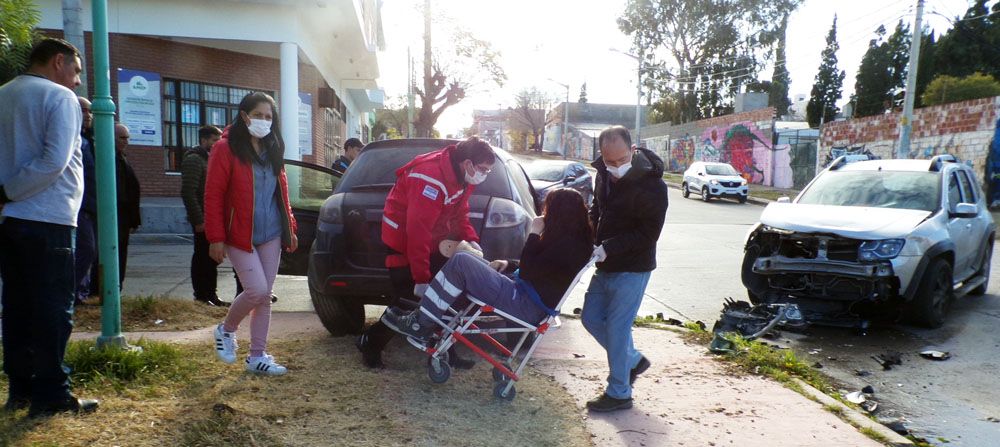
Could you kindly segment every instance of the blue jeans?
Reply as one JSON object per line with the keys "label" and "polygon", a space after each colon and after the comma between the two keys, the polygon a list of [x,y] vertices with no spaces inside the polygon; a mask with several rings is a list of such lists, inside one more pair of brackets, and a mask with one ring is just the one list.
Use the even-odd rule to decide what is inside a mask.
{"label": "blue jeans", "polygon": [[598,270],[592,278],[586,294],[581,317],[583,325],[602,347],[606,350],[610,372],[606,394],[613,398],[624,399],[631,398],[630,371],[641,361],[642,355],[634,348],[632,336],[632,327],[652,272],[623,272],[609,273]]}
{"label": "blue jeans", "polygon": [[76,287],[74,263],[75,229],[68,226],[11,218],[6,218],[0,225],[0,274],[3,280],[2,302],[3,312],[2,330],[3,370],[9,378],[9,393],[11,398],[30,398],[33,405],[61,402],[70,397],[68,370],[63,360],[72,327],[73,306]]}

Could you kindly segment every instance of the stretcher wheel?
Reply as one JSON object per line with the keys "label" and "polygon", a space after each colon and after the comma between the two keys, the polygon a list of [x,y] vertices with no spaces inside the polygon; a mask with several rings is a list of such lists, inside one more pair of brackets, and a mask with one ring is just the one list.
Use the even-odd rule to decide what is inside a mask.
{"label": "stretcher wheel", "polygon": [[506,382],[498,382],[494,387],[493,393],[496,398],[503,400],[512,401],[516,395],[516,388],[512,385],[510,385],[510,389],[508,390],[506,395],[503,394],[509,384]]}
{"label": "stretcher wheel", "polygon": [[[505,383],[511,379],[507,376],[497,368],[495,366],[492,370],[492,376],[494,381],[497,382]],[[509,364],[504,364],[509,369],[511,369]]]}
{"label": "stretcher wheel", "polygon": [[433,383],[441,384],[446,382],[450,378],[451,372],[451,367],[448,361],[447,355],[445,354],[436,359],[433,357],[428,357],[427,368],[428,376]]}

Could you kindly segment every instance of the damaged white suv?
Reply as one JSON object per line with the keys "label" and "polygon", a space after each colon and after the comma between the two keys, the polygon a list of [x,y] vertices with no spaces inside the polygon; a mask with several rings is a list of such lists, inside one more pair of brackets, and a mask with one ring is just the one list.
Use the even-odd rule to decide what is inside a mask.
{"label": "damaged white suv", "polygon": [[847,157],[838,158],[806,187],[792,203],[786,199],[769,205],[747,237],[741,278],[754,303],[797,303],[807,321],[815,323],[866,327],[872,319],[892,319],[905,315],[910,321],[929,327],[940,327],[955,296],[985,294],[989,277],[995,226],[972,169],[948,154],[928,160],[869,160],[850,163]]}

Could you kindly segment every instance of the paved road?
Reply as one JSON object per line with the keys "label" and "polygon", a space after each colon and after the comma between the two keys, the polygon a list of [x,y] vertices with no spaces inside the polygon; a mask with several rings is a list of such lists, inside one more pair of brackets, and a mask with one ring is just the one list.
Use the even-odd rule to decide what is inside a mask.
{"label": "paved road", "polygon": [[[972,446],[991,445],[1000,433],[1000,423],[989,422],[987,418],[1000,418],[1000,389],[996,385],[1000,362],[1000,338],[994,330],[1000,323],[1000,277],[1000,266],[996,266],[988,296],[960,299],[946,327],[932,332],[905,326],[875,328],[863,337],[851,330],[813,328],[808,335],[785,334],[777,343],[795,348],[804,359],[824,365],[824,371],[854,390],[869,384],[876,388],[876,398],[882,402],[878,416],[890,419],[904,417],[908,426],[934,442],[940,436],[952,445]],[[743,237],[764,208],[725,201],[704,202],[681,198],[679,191],[671,189],[671,202],[658,253],[660,268],[654,272],[640,315],[651,315],[662,311],[667,316],[705,321],[710,327],[717,317],[725,297],[746,297],[739,279]],[[190,283],[187,271],[191,246],[178,237],[169,237],[131,246],[129,273],[125,286],[125,294],[147,294],[190,297]],[[274,309],[281,311],[312,311],[304,278],[280,276],[275,291],[281,298]],[[904,365],[884,372],[869,356],[892,350],[903,352]],[[950,351],[955,357],[945,362],[930,362],[915,354],[928,346]],[[585,285],[580,285],[564,308],[564,313],[581,306]],[[220,296],[228,297],[235,291],[228,273],[220,276]],[[869,377],[857,377],[854,370],[872,371]],[[368,314],[375,317],[381,310],[369,305]],[[224,264],[219,271],[229,272]]]}

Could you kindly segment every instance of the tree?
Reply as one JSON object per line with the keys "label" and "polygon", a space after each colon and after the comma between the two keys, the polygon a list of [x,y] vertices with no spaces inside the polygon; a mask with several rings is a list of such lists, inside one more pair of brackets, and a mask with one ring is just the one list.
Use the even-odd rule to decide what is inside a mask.
{"label": "tree", "polygon": [[[671,103],[660,108],[673,110],[678,122],[731,113],[734,95],[747,83],[754,81],[779,36],[782,20],[800,4],[802,0],[628,0],[625,11],[618,21],[619,28],[633,38],[633,50],[643,61],[644,85],[657,91],[660,100]],[[653,55],[661,49],[672,57],[675,67],[668,68],[666,61],[655,61]]]}
{"label": "tree", "polygon": [[32,0],[0,0],[0,86],[23,72],[26,68],[31,48],[37,36],[34,28],[40,20],[40,14]]}
{"label": "tree", "polygon": [[[508,126],[512,132],[521,132],[530,133],[533,143],[528,146],[541,145],[541,139],[546,122],[545,118],[546,112],[554,99],[551,95],[535,87],[522,89],[515,97],[515,106],[508,112]],[[585,86],[581,97],[585,100]]]}
{"label": "tree", "polygon": [[891,36],[887,40],[885,26],[879,26],[876,31],[876,38],[871,40],[861,63],[856,79],[856,90],[851,100],[854,105],[854,115],[860,117],[880,114],[893,109],[902,103],[906,77],[906,69],[908,61],[910,36],[909,27],[900,20]]}
{"label": "tree", "polygon": [[580,95],[578,101],[580,103],[586,103],[588,102],[587,98],[586,87],[586,82],[584,82],[581,87]]}
{"label": "tree", "polygon": [[[424,39],[423,88],[415,86],[414,90],[420,99],[420,107],[414,123],[415,131],[418,137],[429,137],[434,135],[434,126],[442,113],[447,109],[463,100],[468,90],[484,82],[492,82],[501,87],[508,77],[500,64],[500,53],[494,49],[490,43],[476,37],[469,31],[443,14],[432,15],[431,0],[424,0]],[[434,48],[432,44],[432,17],[449,24],[445,28],[450,34],[443,39],[447,46],[442,48]]]}
{"label": "tree", "polygon": [[768,104],[770,107],[774,107],[780,116],[789,113],[791,102],[788,96],[788,92],[790,81],[790,76],[786,66],[786,36],[788,16],[786,15],[782,20],[780,31],[780,35],[777,42],[774,59],[774,68],[768,92],[769,93]]}
{"label": "tree", "polygon": [[387,104],[381,109],[375,111],[375,122],[372,128],[372,135],[373,139],[380,139],[384,133],[386,139],[396,139],[401,138],[406,133],[408,116],[404,97],[397,97],[386,103]]}
{"label": "tree", "polygon": [[846,74],[843,70],[838,70],[838,61],[836,53],[839,49],[839,44],[837,40],[837,17],[835,16],[830,30],[826,38],[826,46],[822,53],[822,60],[811,91],[811,96],[807,106],[807,120],[811,127],[818,127],[821,121],[832,121],[840,109],[836,103],[842,98],[842,87]]}
{"label": "tree", "polygon": [[1000,96],[1000,83],[992,76],[980,73],[975,73],[963,78],[959,78],[947,75],[940,75],[932,81],[921,99],[924,105],[934,105],[996,96]]}
{"label": "tree", "polygon": [[956,77],[963,77],[980,72],[1000,78],[1000,3],[994,4],[991,11],[987,6],[987,0],[976,0],[969,8],[962,19],[955,18],[953,27],[941,37],[938,43],[938,57],[935,64],[935,73],[950,75]]}

